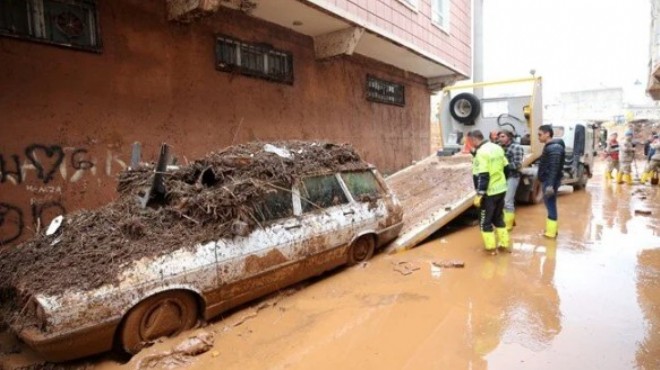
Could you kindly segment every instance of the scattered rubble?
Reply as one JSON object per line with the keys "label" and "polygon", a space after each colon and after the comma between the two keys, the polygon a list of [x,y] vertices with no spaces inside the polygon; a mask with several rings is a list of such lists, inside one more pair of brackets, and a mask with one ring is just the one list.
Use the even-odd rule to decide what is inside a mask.
{"label": "scattered rubble", "polygon": [[[317,142],[282,141],[266,144],[258,142],[228,147],[198,160],[163,174],[165,194],[155,207],[141,207],[138,200],[153,185],[154,165],[145,165],[120,173],[118,181],[119,198],[100,209],[80,211],[67,215],[57,230],[50,229],[52,235],[38,234],[32,240],[0,253],[0,303],[0,317],[6,318],[7,309],[16,313],[27,303],[27,296],[16,297],[36,292],[55,293],[71,288],[86,290],[118,282],[118,272],[129,263],[143,257],[158,257],[179,248],[244,233],[259,226],[262,196],[275,188],[288,188],[300,174],[314,172],[364,169],[368,167],[351,146]],[[292,157],[280,156],[288,152]],[[272,153],[264,149],[282,153]]]}
{"label": "scattered rubble", "polygon": [[456,260],[452,260],[450,261],[449,261],[432,262],[432,265],[441,268],[461,268],[465,267],[465,263],[462,261]]}
{"label": "scattered rubble", "polygon": [[398,262],[393,262],[393,270],[400,273],[405,276],[405,275],[409,275],[413,273],[415,271],[420,270],[421,267],[417,264],[412,262],[405,261],[402,261]]}
{"label": "scattered rubble", "polygon": [[148,356],[139,361],[136,367],[138,369],[171,369],[178,368],[188,363],[192,357],[208,352],[214,346],[214,337],[212,333],[207,332],[203,332],[190,337],[177,345],[170,351],[156,354]]}

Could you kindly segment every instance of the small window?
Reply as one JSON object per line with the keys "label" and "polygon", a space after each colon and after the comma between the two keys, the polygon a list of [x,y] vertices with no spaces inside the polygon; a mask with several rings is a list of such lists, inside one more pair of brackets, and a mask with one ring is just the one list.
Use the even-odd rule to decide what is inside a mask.
{"label": "small window", "polygon": [[290,84],[293,82],[293,78],[292,57],[291,53],[274,49],[270,45],[262,44],[251,44],[227,37],[223,36],[218,36],[216,40],[216,65],[218,70],[229,72],[237,72],[242,74]]}
{"label": "small window", "polygon": [[374,199],[379,198],[383,190],[374,175],[371,171],[362,171],[360,172],[350,172],[341,174],[342,178],[349,190],[355,200],[360,201],[368,201]]}
{"label": "small window", "polygon": [[432,23],[446,30],[448,30],[449,26],[449,12],[450,0],[432,0]]}
{"label": "small window", "polygon": [[292,217],[294,213],[293,210],[292,195],[291,191],[284,190],[283,188],[272,188],[262,198],[255,202],[254,208],[256,217],[258,221],[263,222],[284,218]]}
{"label": "small window", "polygon": [[301,195],[302,207],[303,212],[313,211],[319,208],[326,208],[342,204],[348,203],[348,200],[340,184],[335,175],[326,175],[307,178],[302,181]]}
{"label": "small window", "polygon": [[369,75],[367,77],[367,99],[371,101],[401,106],[405,106],[404,86],[400,84],[379,79]]}
{"label": "small window", "polygon": [[553,126],[553,138],[561,138],[563,137],[565,132],[565,128],[562,126]]}
{"label": "small window", "polygon": [[96,1],[92,0],[0,0],[0,35],[15,37],[28,40],[48,43],[86,50],[99,51],[101,46],[98,29],[96,5]]}

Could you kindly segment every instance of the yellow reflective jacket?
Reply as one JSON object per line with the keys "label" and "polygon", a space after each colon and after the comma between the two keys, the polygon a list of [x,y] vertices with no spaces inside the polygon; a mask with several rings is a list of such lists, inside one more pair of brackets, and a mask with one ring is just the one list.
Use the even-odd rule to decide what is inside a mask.
{"label": "yellow reflective jacket", "polygon": [[473,162],[473,176],[475,188],[478,192],[482,192],[489,196],[504,193],[507,189],[507,184],[503,169],[508,165],[504,150],[499,145],[489,142],[484,142],[477,148]]}

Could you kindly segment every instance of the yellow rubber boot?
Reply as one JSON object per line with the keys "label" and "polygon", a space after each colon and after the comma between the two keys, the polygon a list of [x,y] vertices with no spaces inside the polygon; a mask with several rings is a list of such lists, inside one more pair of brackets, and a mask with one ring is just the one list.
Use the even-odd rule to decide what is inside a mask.
{"label": "yellow rubber boot", "polygon": [[496,228],[495,233],[496,231],[497,241],[497,247],[505,249],[506,251],[510,251],[510,243],[509,234],[507,230],[507,228]]}
{"label": "yellow rubber boot", "polygon": [[623,174],[619,173],[617,173],[616,178],[616,183],[621,185],[622,181]]}
{"label": "yellow rubber boot", "polygon": [[631,185],[632,183],[632,178],[631,174],[624,174],[623,176],[623,180],[626,184]]}
{"label": "yellow rubber boot", "polygon": [[612,179],[611,173],[609,171],[605,171],[604,174],[604,178],[607,182],[608,181]]}
{"label": "yellow rubber boot", "polygon": [[544,236],[550,238],[556,238],[557,236],[558,228],[557,221],[548,219],[546,221],[546,225],[545,229]]}
{"label": "yellow rubber boot", "polygon": [[486,251],[495,251],[496,249],[496,239],[495,234],[493,231],[487,232],[481,232],[484,243]]}
{"label": "yellow rubber boot", "polygon": [[651,173],[647,172],[643,172],[641,176],[640,181],[641,184],[645,184],[651,177]]}
{"label": "yellow rubber boot", "polygon": [[513,228],[515,224],[515,213],[511,211],[504,210],[504,218],[506,230],[511,231]]}

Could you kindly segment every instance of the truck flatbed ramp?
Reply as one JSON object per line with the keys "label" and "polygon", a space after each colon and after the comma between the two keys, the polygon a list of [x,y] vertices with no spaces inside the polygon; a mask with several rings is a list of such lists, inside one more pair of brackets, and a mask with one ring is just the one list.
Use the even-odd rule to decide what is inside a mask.
{"label": "truck flatbed ramp", "polygon": [[472,171],[471,167],[472,155],[456,155],[449,157],[444,157],[433,155],[390,176],[386,180],[389,187],[395,192],[403,207],[404,213],[404,226],[398,238],[388,246],[388,251],[399,251],[409,249],[419,243],[469,208],[472,204],[475,193],[472,178]]}

